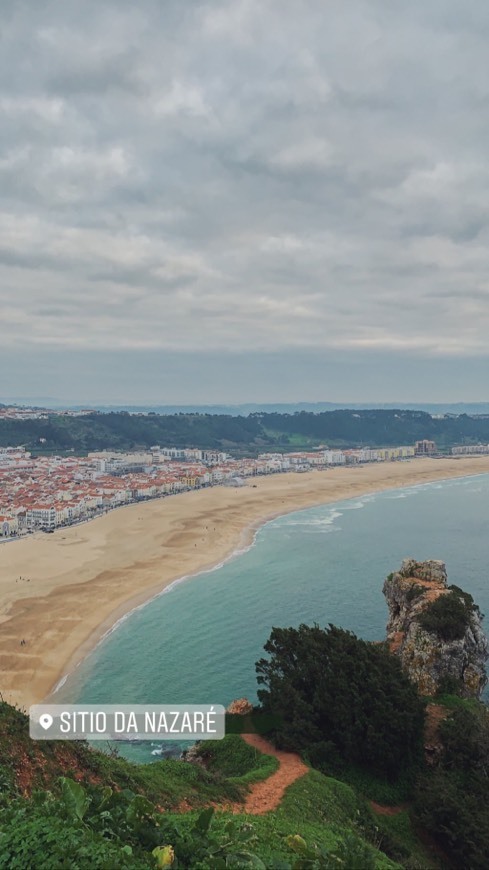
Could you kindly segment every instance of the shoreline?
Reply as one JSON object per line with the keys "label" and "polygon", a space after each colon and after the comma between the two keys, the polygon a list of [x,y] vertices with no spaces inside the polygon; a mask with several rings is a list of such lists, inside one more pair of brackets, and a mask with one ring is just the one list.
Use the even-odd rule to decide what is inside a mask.
{"label": "shoreline", "polygon": [[244,540],[250,532],[250,543],[232,549],[229,554],[217,562],[203,567],[195,572],[177,577],[162,588],[159,582],[156,587],[157,591],[153,592],[149,589],[124,603],[94,630],[83,646],[77,649],[66,665],[63,674],[43,700],[46,703],[56,703],[54,696],[80,664],[124,621],[137,611],[149,605],[158,598],[167,593],[176,586],[184,582],[217,570],[228,562],[244,553],[253,546],[258,531],[268,522],[272,521],[276,517],[272,517],[259,523],[255,530],[250,526],[243,530],[242,534]]}
{"label": "shoreline", "polygon": [[0,550],[0,690],[5,700],[26,708],[51,695],[82,661],[129,614],[167,591],[172,585],[212,571],[252,545],[257,533],[265,524],[282,515],[351,498],[438,481],[489,473],[489,456],[456,459],[415,459],[407,462],[370,464],[352,468],[337,467],[323,471],[288,473],[257,477],[244,488],[214,487],[126,506],[126,511],[114,510],[89,522],[58,531],[52,536],[30,536]]}

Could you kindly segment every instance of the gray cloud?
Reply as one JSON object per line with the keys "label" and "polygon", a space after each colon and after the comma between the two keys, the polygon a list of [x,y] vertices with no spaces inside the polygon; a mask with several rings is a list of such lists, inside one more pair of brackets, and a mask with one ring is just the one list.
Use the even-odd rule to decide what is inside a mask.
{"label": "gray cloud", "polygon": [[56,4],[26,0],[6,3],[0,54],[0,316],[6,325],[1,344],[13,354],[77,347],[82,352],[200,351],[297,353],[304,347],[330,352],[388,353],[462,359],[486,352],[489,324],[487,252],[489,237],[489,174],[486,157],[489,128],[489,11],[481,0],[463,9],[453,0],[387,5],[379,0],[334,0],[326,6],[322,0],[205,0],[201,2],[105,0]]}

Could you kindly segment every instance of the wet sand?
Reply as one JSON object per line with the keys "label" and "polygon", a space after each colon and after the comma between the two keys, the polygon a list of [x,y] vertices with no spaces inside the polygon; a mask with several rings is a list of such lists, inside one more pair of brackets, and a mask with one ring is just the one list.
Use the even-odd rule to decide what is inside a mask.
{"label": "wet sand", "polygon": [[25,708],[46,698],[63,675],[74,667],[121,616],[166,588],[173,580],[212,567],[252,540],[254,529],[270,518],[292,511],[377,491],[448,478],[489,472],[489,456],[437,460],[425,458],[405,462],[383,463],[302,473],[277,474],[251,479],[244,488],[216,487],[125,507],[90,522],[57,531],[52,535],[38,534],[0,545],[0,691],[4,699]]}

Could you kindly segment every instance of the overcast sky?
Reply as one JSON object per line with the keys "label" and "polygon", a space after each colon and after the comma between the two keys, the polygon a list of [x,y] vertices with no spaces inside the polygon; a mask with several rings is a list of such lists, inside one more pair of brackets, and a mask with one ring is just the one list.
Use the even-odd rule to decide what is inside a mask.
{"label": "overcast sky", "polygon": [[76,401],[209,402],[328,400],[487,400],[489,349],[489,7],[486,0],[223,0],[57,0],[2,0],[0,39],[0,309],[1,315],[0,395],[52,395]]}

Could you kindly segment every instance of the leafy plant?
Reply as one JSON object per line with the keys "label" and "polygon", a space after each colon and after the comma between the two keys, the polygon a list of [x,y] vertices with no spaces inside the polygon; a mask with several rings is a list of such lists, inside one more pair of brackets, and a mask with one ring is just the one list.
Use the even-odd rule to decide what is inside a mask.
{"label": "leafy plant", "polygon": [[292,870],[337,870],[340,866],[350,870],[375,870],[376,862],[371,848],[357,837],[352,834],[346,837],[334,850],[329,850],[313,845],[308,845],[300,835],[288,836],[286,841],[289,848],[299,856],[292,865]]}
{"label": "leafy plant", "polygon": [[51,806],[48,813],[45,807],[27,807],[24,801],[18,801],[0,815],[0,866],[14,870],[25,870],[30,867],[39,870],[92,870],[112,870],[112,868],[138,870],[150,866],[147,860],[134,854],[130,846],[115,842],[109,842],[100,835],[83,826],[70,824],[58,814],[56,806]]}
{"label": "leafy plant", "polygon": [[72,821],[77,821],[82,822],[90,804],[90,800],[84,788],[78,783],[66,777],[61,777],[62,799],[68,818]]}
{"label": "leafy plant", "polygon": [[429,605],[418,617],[419,624],[425,631],[435,634],[444,641],[450,641],[460,639],[464,636],[466,629],[470,625],[474,608],[470,602],[455,591],[450,592],[440,596],[433,601]]}
{"label": "leafy plant", "polygon": [[175,866],[175,853],[172,846],[167,845],[160,847],[156,847],[152,852],[153,857],[155,858],[157,867],[161,870]]}
{"label": "leafy plant", "polygon": [[[190,827],[173,822],[162,826],[166,843],[171,842],[175,863],[161,866],[173,866],[211,870],[223,870],[228,867],[243,868],[256,868],[256,870],[266,870],[266,864],[251,850],[257,841],[253,826],[249,823],[235,818],[228,819],[223,828],[213,828],[214,811],[212,807],[202,811]],[[152,854],[160,861],[167,860],[171,852],[156,850]]]}

